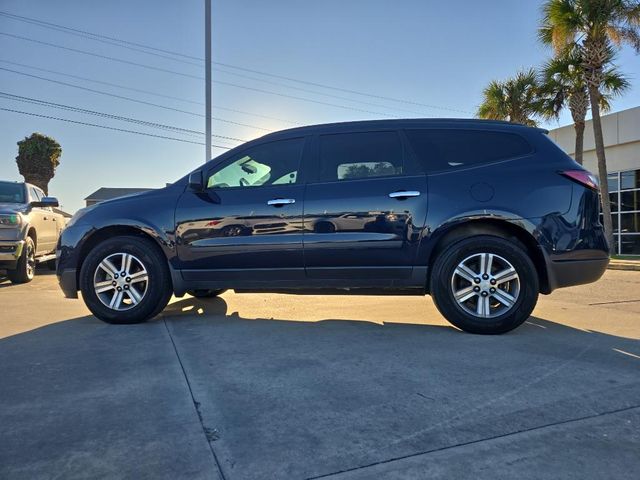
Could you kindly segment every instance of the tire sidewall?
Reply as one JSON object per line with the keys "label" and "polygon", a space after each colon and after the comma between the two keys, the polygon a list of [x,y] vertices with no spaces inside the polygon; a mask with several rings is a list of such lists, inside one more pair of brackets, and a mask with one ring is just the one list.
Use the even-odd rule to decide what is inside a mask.
{"label": "tire sidewall", "polygon": [[31,251],[35,261],[35,243],[32,238],[28,236],[25,241],[22,253],[17,262],[15,270],[8,270],[7,275],[12,283],[18,284],[31,282],[35,276],[35,264],[30,276],[28,272],[28,263],[29,249]]}
{"label": "tire sidewall", "polygon": [[[539,289],[538,275],[534,265],[525,250],[518,243],[497,237],[487,235],[474,237],[457,242],[446,248],[436,260],[431,279],[431,293],[438,310],[455,326],[470,333],[489,334],[499,334],[507,332],[519,326],[529,317],[537,301]],[[470,256],[478,253],[491,253],[499,255],[512,264],[520,278],[520,290],[518,298],[514,306],[503,314],[494,318],[478,318],[463,310],[458,304],[451,289],[451,279],[455,269],[461,261]]]}
{"label": "tire sidewall", "polygon": [[[171,294],[170,278],[165,257],[149,240],[132,237],[118,237],[104,241],[90,251],[82,265],[79,282],[83,298],[87,306],[95,316],[108,323],[127,324],[143,322],[155,315],[164,308]],[[118,253],[128,253],[133,255],[141,261],[147,271],[149,278],[146,294],[139,304],[130,309],[122,311],[115,311],[103,304],[95,292],[93,284],[95,272],[100,262],[109,256]]]}

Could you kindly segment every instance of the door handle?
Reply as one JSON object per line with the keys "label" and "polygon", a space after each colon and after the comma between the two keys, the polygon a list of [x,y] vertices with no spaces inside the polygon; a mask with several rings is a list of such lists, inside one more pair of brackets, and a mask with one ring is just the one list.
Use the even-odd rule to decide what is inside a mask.
{"label": "door handle", "polygon": [[401,199],[411,197],[415,197],[420,196],[421,193],[418,191],[394,191],[396,192],[389,193],[389,197],[392,198]]}
{"label": "door handle", "polygon": [[284,205],[293,204],[295,203],[295,199],[275,198],[277,199],[272,199],[267,202],[267,205],[279,207]]}

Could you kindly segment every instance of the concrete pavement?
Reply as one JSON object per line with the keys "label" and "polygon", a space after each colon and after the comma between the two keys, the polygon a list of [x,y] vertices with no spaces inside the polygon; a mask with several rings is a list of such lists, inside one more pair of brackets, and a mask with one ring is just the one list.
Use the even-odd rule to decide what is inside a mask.
{"label": "concrete pavement", "polygon": [[175,299],[160,318],[143,325],[109,326],[90,316],[81,301],[63,300],[52,275],[40,275],[30,285],[0,287],[0,478],[223,478],[227,479],[378,478],[636,478],[640,457],[640,273],[609,270],[598,284],[564,289],[541,299],[531,319],[517,331],[498,337],[466,335],[447,325],[428,297],[302,296],[227,293],[215,300]]}

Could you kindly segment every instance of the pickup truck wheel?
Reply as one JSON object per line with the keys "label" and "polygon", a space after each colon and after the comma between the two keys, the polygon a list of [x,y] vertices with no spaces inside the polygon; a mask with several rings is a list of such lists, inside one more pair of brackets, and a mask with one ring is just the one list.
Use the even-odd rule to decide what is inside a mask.
{"label": "pickup truck wheel", "polygon": [[30,237],[27,237],[20,257],[17,262],[16,269],[7,271],[7,275],[11,282],[15,284],[27,283],[34,279],[36,263],[35,258],[35,245],[33,241]]}
{"label": "pickup truck wheel", "polygon": [[534,265],[525,250],[516,242],[493,236],[482,235],[468,238],[448,246],[436,259],[431,274],[431,294],[437,308],[450,323],[467,332],[482,334],[502,334],[519,326],[528,318],[536,304],[539,291],[538,275]]}
{"label": "pickup truck wheel", "polygon": [[198,298],[212,298],[216,297],[220,295],[226,291],[226,289],[198,289],[194,290],[188,290],[187,293],[192,296]]}
{"label": "pickup truck wheel", "polygon": [[162,311],[167,304],[172,294],[172,286],[166,258],[151,240],[132,236],[121,236],[109,239],[99,244],[91,250],[83,263],[80,274],[80,287],[85,304],[95,316],[108,323],[119,324],[141,323],[155,316]]}

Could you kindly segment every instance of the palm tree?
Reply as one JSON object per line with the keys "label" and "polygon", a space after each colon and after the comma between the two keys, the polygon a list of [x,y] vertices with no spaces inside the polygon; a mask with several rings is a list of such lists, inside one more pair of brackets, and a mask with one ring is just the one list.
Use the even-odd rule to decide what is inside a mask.
{"label": "palm tree", "polygon": [[484,119],[503,120],[535,127],[537,124],[534,118],[541,116],[543,104],[538,94],[539,90],[537,75],[534,69],[517,72],[515,77],[501,81],[493,80],[483,91],[483,100],[477,111],[477,116]]}
{"label": "palm tree", "polygon": [[543,7],[543,16],[542,25],[539,30],[539,37],[544,44],[552,45],[557,54],[576,49],[580,51],[582,62],[581,66],[588,93],[592,115],[601,192],[604,227],[609,244],[613,246],[613,232],[609,194],[607,180],[607,170],[600,113],[601,90],[604,80],[607,62],[613,45],[618,47],[625,43],[630,45],[640,53],[640,1],[634,0],[547,0]]}
{"label": "palm tree", "polygon": [[[585,122],[587,113],[589,109],[589,96],[582,68],[582,60],[579,51],[571,51],[549,60],[542,68],[540,81],[541,87],[541,94],[544,98],[543,115],[549,119],[557,119],[562,109],[568,107],[572,116],[576,133],[574,155],[577,163],[583,165],[583,153]],[[602,112],[610,111],[610,102],[613,97],[618,96],[630,87],[629,82],[619,70],[612,66],[605,70],[603,83],[600,89],[601,95],[599,104]]]}

